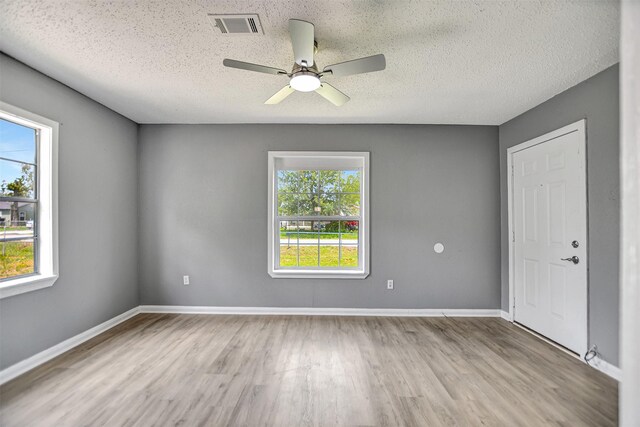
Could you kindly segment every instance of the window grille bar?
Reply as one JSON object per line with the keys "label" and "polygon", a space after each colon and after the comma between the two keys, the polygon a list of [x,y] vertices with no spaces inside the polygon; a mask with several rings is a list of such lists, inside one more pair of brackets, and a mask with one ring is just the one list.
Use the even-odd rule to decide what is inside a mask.
{"label": "window grille bar", "polygon": [[16,237],[0,237],[0,243],[7,242],[22,241],[29,242],[33,241],[37,239],[37,236],[29,235],[28,236]]}
{"label": "window grille bar", "polygon": [[7,202],[20,202],[33,203],[37,203],[39,199],[35,198],[34,199],[21,197],[4,196],[0,196],[0,201]]}
{"label": "window grille bar", "polygon": [[297,216],[277,216],[276,218],[280,221],[361,221],[362,217],[358,216]]}

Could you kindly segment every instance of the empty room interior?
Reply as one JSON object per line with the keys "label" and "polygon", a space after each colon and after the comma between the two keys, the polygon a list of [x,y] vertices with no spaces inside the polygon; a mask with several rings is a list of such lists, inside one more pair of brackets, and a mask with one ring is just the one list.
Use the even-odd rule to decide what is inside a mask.
{"label": "empty room interior", "polygon": [[146,0],[1,0],[0,5],[0,426],[521,426],[640,426],[640,2],[635,0],[410,1]]}

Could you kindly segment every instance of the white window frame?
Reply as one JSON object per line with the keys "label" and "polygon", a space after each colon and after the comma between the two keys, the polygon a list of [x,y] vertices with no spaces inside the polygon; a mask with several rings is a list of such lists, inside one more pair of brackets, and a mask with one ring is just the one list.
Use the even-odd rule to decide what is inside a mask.
{"label": "white window frame", "polygon": [[38,236],[37,253],[35,259],[37,260],[36,273],[26,276],[22,276],[0,282],[0,299],[52,286],[57,279],[59,270],[58,261],[58,175],[57,171],[58,157],[58,144],[59,124],[54,121],[6,103],[0,100],[0,118],[21,125],[32,128],[38,131],[39,141],[37,145],[38,159],[36,168],[38,203],[37,223]]}
{"label": "white window frame", "polygon": [[[321,152],[269,151],[268,156],[268,274],[274,278],[320,278],[343,279],[364,279],[369,275],[370,261],[369,237],[370,235],[369,216],[369,160],[370,156],[368,152]],[[311,169],[315,165],[335,164],[336,169],[340,169],[340,164],[357,162],[361,171],[360,200],[361,217],[359,227],[359,267],[346,269],[316,269],[298,268],[294,269],[278,268],[277,251],[279,247],[279,230],[276,199],[277,177],[277,162],[309,164]]]}

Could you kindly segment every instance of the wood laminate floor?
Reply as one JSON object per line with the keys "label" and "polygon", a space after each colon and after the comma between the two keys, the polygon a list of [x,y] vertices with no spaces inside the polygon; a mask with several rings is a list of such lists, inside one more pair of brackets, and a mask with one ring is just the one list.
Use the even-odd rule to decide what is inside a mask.
{"label": "wood laminate floor", "polygon": [[208,426],[241,425],[254,426],[359,425],[363,426],[520,425],[608,426],[617,424],[617,382],[505,321],[493,318],[430,318],[193,315],[141,314],[0,388],[0,425],[5,426]]}

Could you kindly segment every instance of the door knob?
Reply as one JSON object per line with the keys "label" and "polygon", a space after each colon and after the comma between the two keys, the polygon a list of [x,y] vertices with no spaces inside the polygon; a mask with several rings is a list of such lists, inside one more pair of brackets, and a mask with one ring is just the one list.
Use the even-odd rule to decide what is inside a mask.
{"label": "door knob", "polygon": [[575,264],[578,264],[580,260],[579,259],[577,256],[573,256],[569,258],[564,258],[560,260],[572,262]]}

